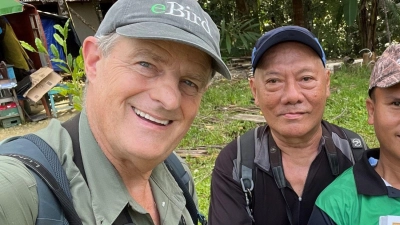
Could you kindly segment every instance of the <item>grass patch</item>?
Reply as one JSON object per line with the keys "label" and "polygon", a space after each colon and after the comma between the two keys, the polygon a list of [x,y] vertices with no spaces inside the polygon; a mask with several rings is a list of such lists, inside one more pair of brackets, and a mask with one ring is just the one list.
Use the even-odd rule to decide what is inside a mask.
{"label": "grass patch", "polygon": [[[238,113],[245,113],[260,114],[260,110],[252,103],[251,98],[252,97],[248,83],[246,79],[232,81],[222,80],[215,81],[204,95],[198,115],[188,133],[177,148],[184,149],[193,148],[199,146],[220,146],[222,147],[246,131],[260,124],[253,122],[232,120],[231,117]],[[368,85],[370,70],[362,67],[348,67],[331,75],[331,95],[327,102],[324,115],[324,119],[330,122],[350,129],[362,135],[367,143],[369,147],[377,147],[378,143],[375,138],[373,128],[367,122],[367,112],[365,106],[365,101],[367,97]],[[211,147],[207,150],[211,153],[207,156],[199,158],[188,158],[186,159],[191,168],[195,181],[201,212],[208,214],[208,210],[210,193],[210,179],[215,160],[219,151]]]}

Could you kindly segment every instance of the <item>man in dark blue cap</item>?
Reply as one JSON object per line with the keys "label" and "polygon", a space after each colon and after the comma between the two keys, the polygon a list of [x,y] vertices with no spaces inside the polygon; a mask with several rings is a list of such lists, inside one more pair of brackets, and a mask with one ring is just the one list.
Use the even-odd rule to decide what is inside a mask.
{"label": "man in dark blue cap", "polygon": [[322,120],[325,105],[330,93],[330,72],[326,67],[326,59],[323,49],[315,36],[309,30],[295,26],[284,26],[265,33],[256,43],[252,56],[253,76],[250,80],[250,87],[255,100],[255,104],[259,106],[268,124],[249,131],[227,145],[221,152],[216,161],[212,175],[209,220],[210,225],[284,224],[299,225],[306,224],[312,211],[315,200],[319,193],[341,173],[352,165],[360,157],[356,152],[365,150],[365,144],[361,137],[355,133]]}
{"label": "man in dark blue cap", "polygon": [[[0,145],[0,158],[0,225],[63,225],[67,224],[100,225],[196,225],[204,219],[198,216],[197,198],[192,177],[187,164],[181,159],[175,157],[173,151],[188,131],[199,110],[201,100],[213,77],[217,72],[229,79],[231,74],[221,57],[219,48],[220,36],[217,26],[196,1],[190,0],[118,0],[110,8],[101,23],[95,35],[85,38],[82,50],[86,75],[85,98],[82,112],[64,124],[53,119],[47,127],[35,133],[34,140],[40,148],[24,148],[28,140],[7,140]],[[54,174],[53,178],[65,177],[60,189],[51,179],[42,179],[32,173],[23,163],[29,163],[30,168],[44,168],[37,164],[32,165],[26,156],[41,156],[49,159],[41,165],[50,164],[44,174]],[[170,156],[174,157],[176,163],[163,163]],[[179,165],[182,173],[178,174],[172,165]],[[60,205],[55,196],[60,197]],[[55,193],[50,192],[50,187]]]}

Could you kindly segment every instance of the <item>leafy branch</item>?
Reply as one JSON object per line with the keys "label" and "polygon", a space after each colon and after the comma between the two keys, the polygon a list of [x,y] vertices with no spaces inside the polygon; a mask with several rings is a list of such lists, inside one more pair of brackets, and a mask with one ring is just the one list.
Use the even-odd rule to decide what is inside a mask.
{"label": "leafy branch", "polygon": [[[57,43],[62,47],[64,52],[66,56],[66,60],[60,58],[60,54],[56,46],[53,44],[50,45],[50,50],[54,57],[50,61],[58,63],[58,67],[66,73],[71,75],[72,80],[66,81],[64,85],[52,88],[59,92],[62,96],[72,95],[74,108],[79,111],[82,111],[83,93],[84,86],[83,79],[85,75],[84,68],[84,62],[82,54],[82,46],[79,51],[79,55],[75,58],[67,51],[67,42],[69,27],[70,20],[69,18],[63,27],[59,25],[54,25],[54,28],[59,32],[52,34]],[[36,38],[35,43],[37,50],[29,44],[23,41],[19,41],[23,47],[29,51],[39,53],[43,53],[49,56],[47,49],[43,45],[42,41],[38,38]]]}

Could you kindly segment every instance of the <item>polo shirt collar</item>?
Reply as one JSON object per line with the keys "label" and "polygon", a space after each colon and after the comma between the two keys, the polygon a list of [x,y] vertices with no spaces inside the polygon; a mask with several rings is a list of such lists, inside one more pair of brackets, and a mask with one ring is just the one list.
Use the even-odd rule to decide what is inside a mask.
{"label": "polo shirt collar", "polygon": [[[106,157],[95,139],[90,129],[86,113],[84,110],[80,115],[79,132],[79,140],[85,140],[80,142],[82,157],[88,185],[90,189],[92,200],[92,205],[96,220],[96,223],[101,224],[112,224],[128,203],[131,198],[118,172]],[[140,206],[137,210],[144,214],[145,212]]]}
{"label": "polo shirt collar", "polygon": [[371,163],[367,160],[371,157],[376,158],[374,159],[379,159],[379,149],[377,148],[375,149],[367,150],[363,155],[362,159],[354,165],[353,169],[354,177],[358,193],[361,194],[371,196],[379,196],[386,195],[389,197],[396,197],[396,198],[400,197],[400,191],[392,187],[387,187],[384,182],[380,176],[370,164]]}
{"label": "polo shirt collar", "polygon": [[[86,113],[87,112],[83,111],[80,118],[79,130],[80,140],[86,140],[80,142],[83,163],[87,176],[87,180],[91,193],[93,209],[97,223],[112,224],[122,211],[128,204],[135,211],[141,214],[147,214],[146,210],[136,203],[130,195],[123,182],[118,172],[101,150],[90,129]],[[181,190],[168,170],[164,163],[160,163],[153,171],[150,178],[150,182],[161,220],[179,221],[185,206],[185,199]],[[174,218],[170,218],[172,214]]]}

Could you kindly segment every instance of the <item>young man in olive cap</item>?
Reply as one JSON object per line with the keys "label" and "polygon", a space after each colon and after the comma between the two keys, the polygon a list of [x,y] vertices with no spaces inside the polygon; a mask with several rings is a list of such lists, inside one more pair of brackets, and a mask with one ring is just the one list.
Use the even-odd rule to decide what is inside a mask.
{"label": "young man in olive cap", "polygon": [[375,65],[370,78],[369,89],[369,97],[366,101],[366,106],[368,113],[368,123],[374,126],[375,132],[381,148],[372,149],[365,152],[362,159],[358,162],[350,169],[346,171],[322,192],[318,198],[312,215],[309,224],[314,225],[334,224],[347,225],[351,224],[374,225],[391,225],[400,223],[400,45],[391,45],[384,52]]}
{"label": "young man in olive cap", "polygon": [[[70,133],[56,120],[52,120],[48,127],[36,133],[52,147],[57,154],[69,181],[69,189],[72,195],[73,205],[83,224],[90,225],[130,224],[143,225],[160,225],[195,224],[185,205],[185,198],[180,187],[163,162],[172,152],[187,132],[198,111],[201,99],[216,71],[230,79],[230,74],[220,55],[218,28],[207,13],[203,11],[198,3],[192,0],[177,0],[173,1],[159,0],[118,0],[109,10],[97,31],[96,36],[86,38],[83,45],[83,52],[87,82],[84,108],[78,119],[80,124],[74,128],[79,132],[79,142],[86,179],[77,167]],[[38,194],[41,190],[31,172],[19,160],[6,156],[0,156],[0,225],[66,224],[63,217],[58,221],[38,217],[41,205],[47,199],[38,199]],[[196,200],[194,185],[191,180],[189,187],[190,196]],[[12,145],[13,141],[5,144]],[[191,176],[185,178],[192,180]]]}

